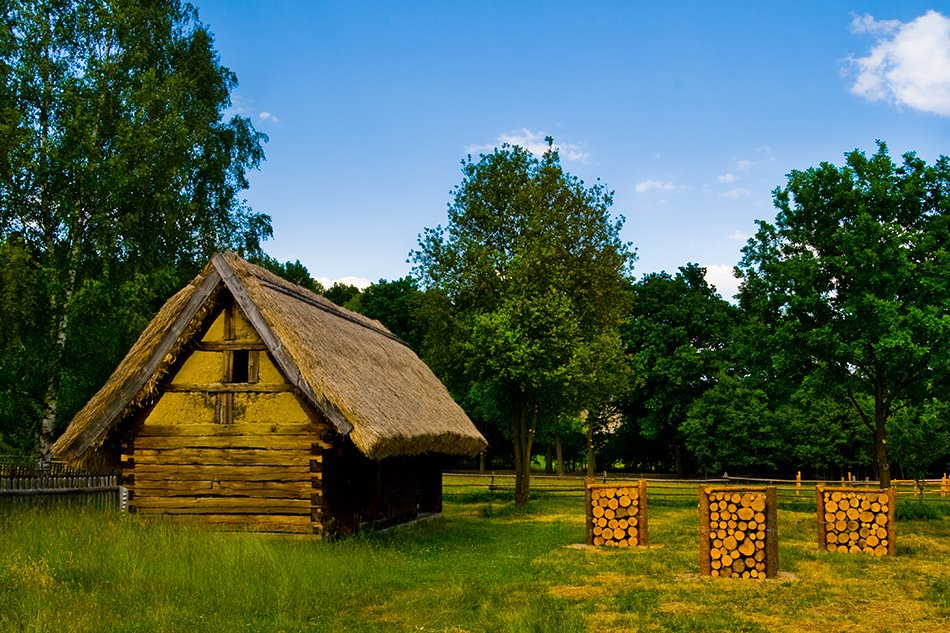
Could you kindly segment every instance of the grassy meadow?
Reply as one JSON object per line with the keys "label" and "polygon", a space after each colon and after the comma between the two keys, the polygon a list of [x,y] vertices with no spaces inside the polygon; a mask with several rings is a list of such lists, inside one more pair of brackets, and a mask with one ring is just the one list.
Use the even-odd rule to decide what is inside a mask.
{"label": "grassy meadow", "polygon": [[698,574],[698,518],[695,502],[650,500],[650,548],[622,550],[596,550],[578,546],[585,538],[583,499],[577,492],[539,491],[526,512],[516,512],[504,494],[447,486],[444,517],[392,532],[323,543],[308,537],[215,532],[184,524],[81,509],[0,510],[0,631],[471,631],[527,632],[584,631],[717,631],[930,632],[950,630],[950,519],[899,520],[896,558],[818,552],[814,510],[801,505],[779,510],[779,580],[701,579]]}

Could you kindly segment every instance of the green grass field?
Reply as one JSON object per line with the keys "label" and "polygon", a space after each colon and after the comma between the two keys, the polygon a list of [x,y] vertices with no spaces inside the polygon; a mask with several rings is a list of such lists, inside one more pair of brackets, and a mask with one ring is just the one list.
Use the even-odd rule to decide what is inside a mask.
{"label": "green grass field", "polygon": [[698,574],[698,520],[695,501],[650,500],[650,548],[606,551],[577,546],[586,538],[581,494],[540,490],[526,513],[516,513],[504,495],[458,485],[446,487],[445,517],[392,532],[326,543],[307,537],[216,532],[182,524],[140,520],[134,516],[79,510],[22,510],[0,513],[0,631],[533,631],[867,631],[936,632],[950,630],[950,519],[899,521],[896,558],[879,558],[818,552],[814,512],[793,505],[779,511],[779,554],[781,577],[776,580],[701,579]]}

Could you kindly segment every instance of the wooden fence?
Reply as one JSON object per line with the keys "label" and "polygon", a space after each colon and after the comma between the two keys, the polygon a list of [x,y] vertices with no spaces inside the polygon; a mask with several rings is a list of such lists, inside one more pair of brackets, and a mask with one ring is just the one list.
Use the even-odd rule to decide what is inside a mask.
{"label": "wooden fence", "polygon": [[41,468],[33,464],[0,463],[0,508],[41,506],[48,507],[58,507],[66,505],[82,505],[100,509],[114,510],[121,508],[122,500],[118,478],[118,473],[86,471],[55,463],[46,468]]}
{"label": "wooden fence", "polygon": [[[847,478],[836,480],[775,479],[730,477],[703,479],[675,479],[671,477],[634,473],[600,473],[593,480],[598,483],[621,482],[633,482],[643,479],[648,482],[648,494],[652,500],[687,501],[697,499],[698,485],[775,485],[777,492],[777,501],[784,505],[790,504],[815,505],[817,486],[821,484],[830,486],[843,485],[876,489],[880,484],[876,481],[859,481]],[[480,490],[498,492],[509,492],[514,490],[514,475],[510,472],[477,473],[477,472],[446,472],[443,477],[443,491],[448,496]],[[940,479],[916,480],[892,480],[895,490],[899,499],[914,499],[924,502],[950,502],[950,480],[946,476]],[[583,495],[585,490],[585,478],[581,475],[566,475],[562,476],[531,474],[532,493],[551,494]]]}

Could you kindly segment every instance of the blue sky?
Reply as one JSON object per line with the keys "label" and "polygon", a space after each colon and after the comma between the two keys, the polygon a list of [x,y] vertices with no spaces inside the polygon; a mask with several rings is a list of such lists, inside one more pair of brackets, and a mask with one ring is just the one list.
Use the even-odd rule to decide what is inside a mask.
{"label": "blue sky", "polygon": [[929,162],[950,151],[950,2],[791,1],[787,2],[468,2],[314,2],[198,0],[199,16],[212,30],[222,63],[238,74],[239,86],[232,92],[233,108],[267,134],[266,159],[245,195],[253,209],[271,214],[275,233],[266,250],[278,260],[301,260],[317,278],[397,279],[410,271],[406,258],[424,227],[444,224],[451,190],[461,180],[460,161],[508,140],[531,148],[552,134],[568,171],[590,183],[599,177],[616,192],[613,212],[626,218],[623,236],[638,250],[637,275],[699,262],[725,297],[735,292],[730,272],[757,220],[773,218],[771,190],[784,184],[786,173],[828,161],[841,165],[844,153],[856,148],[873,153],[876,138],[887,142],[893,156],[913,150]]}

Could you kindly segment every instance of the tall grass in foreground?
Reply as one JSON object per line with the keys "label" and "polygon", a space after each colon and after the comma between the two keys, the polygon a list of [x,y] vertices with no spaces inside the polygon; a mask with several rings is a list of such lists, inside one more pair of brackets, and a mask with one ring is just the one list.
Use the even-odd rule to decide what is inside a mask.
{"label": "tall grass in foreground", "polygon": [[580,495],[540,495],[525,513],[515,512],[506,497],[473,492],[447,496],[444,519],[396,531],[328,543],[305,537],[216,532],[185,524],[141,520],[133,516],[80,510],[26,511],[0,514],[0,631],[553,631],[809,631],[814,629],[860,631],[943,631],[950,616],[950,522],[945,518],[904,522],[898,524],[898,556],[887,560],[818,552],[813,511],[780,510],[780,567],[785,574],[779,581],[701,580],[698,575],[698,521],[695,507],[659,503],[650,507],[650,549],[607,551],[570,547],[584,541],[584,512]]}

